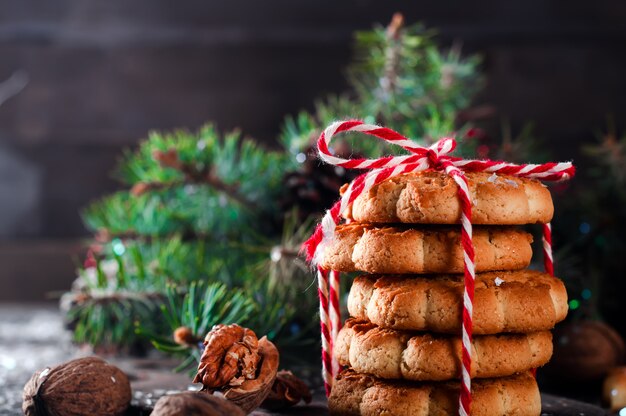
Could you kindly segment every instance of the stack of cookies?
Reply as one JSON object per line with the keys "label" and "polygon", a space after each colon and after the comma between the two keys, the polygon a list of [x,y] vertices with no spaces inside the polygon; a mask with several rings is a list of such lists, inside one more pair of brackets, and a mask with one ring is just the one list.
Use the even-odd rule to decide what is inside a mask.
{"label": "stack of cookies", "polygon": [[[458,413],[461,366],[461,334],[464,265],[459,222],[461,214],[455,182],[444,173],[427,171],[390,178],[357,198],[345,215],[350,223],[338,226],[335,239],[326,246],[321,264],[324,268],[346,272],[366,272],[354,279],[348,298],[349,318],[339,335],[333,350],[344,370],[335,380],[329,402],[331,415],[452,415]],[[567,315],[567,295],[562,281],[548,274],[527,269],[532,257],[532,236],[515,226],[549,222],[554,214],[550,192],[538,181],[485,173],[467,173],[472,203],[476,272],[476,285],[473,310],[472,375],[472,415],[539,415],[541,411],[540,394],[531,370],[547,363],[552,353],[551,329]]]}

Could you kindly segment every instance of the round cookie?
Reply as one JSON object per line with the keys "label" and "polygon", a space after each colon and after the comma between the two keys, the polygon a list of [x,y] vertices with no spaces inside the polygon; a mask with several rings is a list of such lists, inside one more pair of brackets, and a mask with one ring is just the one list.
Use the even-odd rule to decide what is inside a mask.
{"label": "round cookie", "polygon": [[[384,181],[357,197],[345,214],[346,218],[362,222],[392,223],[449,224],[460,223],[461,210],[457,194],[458,186],[450,176],[438,171],[425,171],[397,176]],[[479,172],[466,172],[472,204],[472,222],[476,224],[507,225],[538,223],[547,223],[552,219],[554,208],[549,190],[540,181],[510,176]]]}
{"label": "round cookie", "polygon": [[[383,379],[402,379],[416,381],[440,381],[459,378],[461,370],[461,355],[462,345],[460,337],[437,334],[408,332],[381,328],[369,322],[349,319],[340,331],[333,350],[341,365],[350,367],[360,373],[367,373]],[[524,334],[510,334],[475,336],[472,341],[472,356],[471,377],[483,378],[508,376],[542,366],[548,362],[552,354],[552,336],[549,330]]]}
{"label": "round cookie", "polygon": [[[361,271],[372,273],[412,274],[431,273],[462,273],[464,269],[460,227],[424,227],[416,228],[383,226],[379,227],[369,224],[352,223],[337,226],[334,238],[325,246],[320,264],[326,269],[346,272]],[[507,270],[523,269],[529,265],[532,255],[532,235],[512,227],[475,227],[473,231],[473,239],[476,255],[475,261],[476,271]]]}
{"label": "round cookie", "polygon": [[[348,309],[352,317],[369,321],[381,327],[405,330],[416,330],[455,334],[459,334],[462,320],[463,275],[429,275],[416,277],[396,276],[360,276],[354,279],[348,299]],[[473,334],[495,334],[505,332],[524,333],[547,330],[565,318],[568,308],[566,291],[562,282],[549,274],[531,270],[503,271],[477,274],[473,307]]]}
{"label": "round cookie", "polygon": [[[417,382],[385,381],[349,370],[345,370],[336,379],[329,398],[330,415],[343,416],[376,416],[380,415],[409,416],[446,416],[458,414],[459,382],[437,382],[421,383]],[[472,393],[471,416],[539,416],[541,412],[541,399],[536,381],[528,372],[514,376],[491,379],[472,380]]]}

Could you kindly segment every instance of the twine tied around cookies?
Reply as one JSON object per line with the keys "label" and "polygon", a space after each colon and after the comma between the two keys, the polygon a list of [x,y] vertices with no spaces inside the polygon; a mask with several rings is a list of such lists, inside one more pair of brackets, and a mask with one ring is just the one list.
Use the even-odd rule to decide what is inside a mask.
{"label": "twine tied around cookies", "polygon": [[[461,243],[464,255],[464,286],[462,324],[462,363],[459,414],[465,416],[470,415],[471,395],[471,384],[470,371],[471,365],[472,317],[475,279],[475,255],[472,240],[472,204],[467,180],[463,172],[483,172],[549,181],[560,181],[570,179],[576,171],[571,162],[518,165],[501,161],[464,159],[450,155],[456,147],[456,141],[452,138],[443,138],[429,147],[425,147],[390,129],[356,120],[332,122],[321,134],[317,142],[319,157],[326,163],[347,169],[367,170],[352,181],[341,197],[325,214],[312,235],[302,246],[309,262],[316,266],[317,272],[322,353],[323,376],[326,394],[330,394],[334,378],[341,370],[332,349],[341,327],[340,302],[340,272],[333,270],[326,270],[318,265],[325,247],[334,237],[336,226],[340,223],[342,214],[358,196],[369,191],[373,186],[387,179],[406,173],[430,170],[443,171],[453,179],[458,187],[458,196],[461,208]],[[359,132],[402,147],[410,153],[403,155],[368,159],[362,158],[346,159],[333,155],[329,147],[331,141],[338,133]],[[543,223],[543,242],[544,266],[547,273],[553,275],[551,225]]]}

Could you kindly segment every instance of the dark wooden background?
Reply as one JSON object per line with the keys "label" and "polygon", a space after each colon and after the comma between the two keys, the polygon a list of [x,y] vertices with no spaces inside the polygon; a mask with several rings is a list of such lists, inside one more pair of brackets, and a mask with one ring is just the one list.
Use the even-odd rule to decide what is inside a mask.
{"label": "dark wooden background", "polygon": [[0,106],[0,300],[43,299],[45,292],[65,289],[73,278],[72,255],[80,251],[80,239],[86,236],[78,210],[91,200],[117,188],[108,175],[121,149],[137,142],[151,129],[194,128],[211,119],[223,130],[241,126],[244,132],[272,145],[284,116],[312,106],[313,100],[327,92],[342,90],[345,86],[342,70],[350,59],[351,32],[367,28],[376,22],[386,23],[394,11],[403,11],[409,22],[420,20],[440,31],[442,45],[461,40],[465,51],[483,53],[488,85],[477,101],[492,104],[517,127],[534,120],[537,132],[561,159],[576,157],[578,145],[593,139],[611,113],[622,127],[626,118],[626,3],[622,1],[418,1],[328,0],[306,1],[269,0],[189,1],[139,0],[0,0],[0,81],[17,72],[29,80],[23,91]]}

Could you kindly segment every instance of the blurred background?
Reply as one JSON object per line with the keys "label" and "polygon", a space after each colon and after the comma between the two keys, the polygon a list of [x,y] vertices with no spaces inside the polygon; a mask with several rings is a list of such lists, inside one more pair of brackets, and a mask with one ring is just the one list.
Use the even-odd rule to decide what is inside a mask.
{"label": "blurred background", "polygon": [[[157,188],[151,182],[164,166],[184,171],[156,138],[144,153],[156,165],[121,183],[111,176],[125,148],[134,151],[151,130],[166,131],[181,128],[194,132],[210,121],[216,126],[199,136],[213,138],[235,128],[264,148],[295,150],[294,156],[305,155],[310,138],[347,103],[323,99],[328,96],[354,98],[361,106],[348,104],[346,114],[407,127],[403,132],[425,134],[436,130],[444,134],[458,128],[458,135],[470,143],[468,154],[533,162],[574,160],[579,172],[572,184],[552,187],[557,213],[554,225],[558,275],[567,282],[573,319],[555,339],[568,341],[562,357],[575,357],[574,362],[555,358],[557,373],[562,378],[567,368],[580,370],[576,377],[597,380],[623,359],[625,334],[626,246],[626,145],[626,3],[620,1],[566,2],[535,0],[508,2],[321,0],[314,2],[232,0],[227,2],[188,1],[0,0],[0,303],[55,302],[70,288],[80,266],[93,271],[97,263],[85,253],[94,233],[118,263],[113,274],[124,275],[121,257],[126,247],[110,235],[101,235],[95,210],[88,215],[89,230],[81,217],[81,210],[100,197],[134,186],[126,196],[137,197],[145,193],[135,185]],[[362,114],[377,101],[373,89],[392,90],[403,76],[411,82],[412,93],[443,92],[449,85],[461,87],[443,98],[437,110],[453,118],[440,120],[429,113],[429,128],[414,127],[422,121],[394,106],[406,123],[382,107],[375,114]],[[272,238],[282,243],[271,249],[272,263],[294,252],[307,230],[298,230],[297,224],[274,227]],[[309,160],[282,179],[291,192],[293,182],[319,185],[307,169],[317,163]],[[246,169],[212,186],[237,202],[236,188]],[[405,72],[428,57],[430,66],[420,73],[437,78],[421,91],[421,79]],[[358,40],[366,61],[354,60],[355,32],[370,31]],[[332,172],[319,173],[325,182],[350,179]],[[289,207],[311,202],[296,191]],[[400,29],[420,22],[424,24],[405,38]],[[283,323],[294,333],[302,330],[291,317]],[[141,157],[125,159],[129,166],[141,166]],[[326,202],[314,188],[318,211]],[[269,274],[292,273],[291,265],[281,272],[274,265]],[[417,45],[427,39],[440,53]],[[404,20],[389,24],[395,12],[402,12]],[[372,67],[355,67],[354,62],[365,62]],[[188,149],[176,149],[182,160]],[[313,114],[312,118],[297,116],[303,111]],[[572,347],[569,339],[584,340]],[[207,144],[195,138],[192,145]],[[82,297],[84,287],[74,288]]]}
{"label": "blurred background", "polygon": [[[492,105],[499,116],[507,119],[515,132],[531,121],[542,145],[552,150],[554,159],[579,161],[580,144],[595,141],[599,133],[607,128],[607,117],[612,117],[619,129],[626,119],[626,4],[616,1],[582,2],[531,1],[519,2],[393,2],[357,1],[331,2],[248,1],[204,2],[58,0],[54,1],[0,1],[0,80],[6,80],[0,101],[0,300],[43,300],[48,291],[65,290],[75,276],[72,256],[80,252],[80,239],[88,235],[78,211],[90,201],[120,187],[109,176],[122,148],[135,145],[151,129],[194,128],[213,120],[221,131],[239,127],[245,135],[274,147],[285,115],[312,108],[315,100],[327,93],[346,90],[345,69],[352,57],[353,31],[369,29],[375,23],[387,24],[395,11],[403,12],[408,23],[422,22],[439,32],[437,41],[444,46],[459,42],[464,53],[481,53],[486,84],[474,102]],[[496,117],[491,134],[500,134],[500,119]]]}

